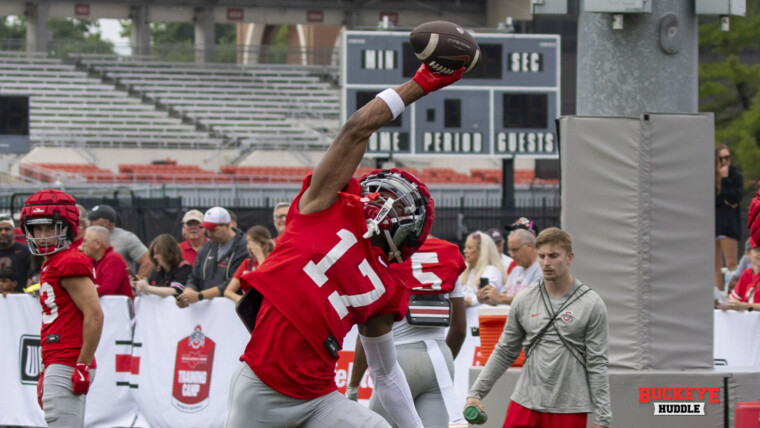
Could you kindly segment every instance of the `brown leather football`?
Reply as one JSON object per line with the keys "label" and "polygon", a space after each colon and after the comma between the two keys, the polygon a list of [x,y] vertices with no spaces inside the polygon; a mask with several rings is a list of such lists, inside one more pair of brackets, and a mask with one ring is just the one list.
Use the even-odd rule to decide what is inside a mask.
{"label": "brown leather football", "polygon": [[450,74],[462,67],[466,67],[465,73],[473,69],[479,64],[481,57],[479,46],[470,33],[460,26],[454,23],[446,21],[431,21],[419,25],[410,32],[410,43],[418,59],[427,65],[431,70],[444,74]]}

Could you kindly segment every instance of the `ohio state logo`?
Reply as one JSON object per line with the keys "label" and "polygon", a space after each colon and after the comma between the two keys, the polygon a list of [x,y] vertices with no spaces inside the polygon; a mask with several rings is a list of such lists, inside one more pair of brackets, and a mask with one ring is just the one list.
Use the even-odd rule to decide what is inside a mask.
{"label": "ohio state logo", "polygon": [[565,322],[570,322],[574,319],[572,311],[566,311],[563,315],[562,313],[561,319]]}
{"label": "ohio state logo", "polygon": [[209,394],[215,346],[214,341],[205,336],[200,325],[197,325],[192,333],[178,342],[176,355],[172,396],[172,405],[179,410],[185,412],[198,412],[209,405]]}
{"label": "ohio state logo", "polygon": [[36,385],[40,374],[43,368],[42,365],[40,339],[38,335],[23,335],[20,337],[19,350],[19,377],[22,384]]}

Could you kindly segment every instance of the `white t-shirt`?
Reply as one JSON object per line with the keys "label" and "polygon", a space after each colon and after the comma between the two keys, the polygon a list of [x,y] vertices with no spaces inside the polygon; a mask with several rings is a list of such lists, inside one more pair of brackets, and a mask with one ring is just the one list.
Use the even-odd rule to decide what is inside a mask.
{"label": "white t-shirt", "polygon": [[[465,299],[470,298],[472,299],[471,306],[476,306],[480,304],[477,300],[477,292],[479,288],[479,279],[473,282],[475,271],[471,270],[467,279],[467,283],[462,286]],[[487,265],[480,277],[483,278],[488,278],[490,284],[498,290],[502,290],[503,286],[503,279],[499,270],[495,266]]]}
{"label": "white t-shirt", "polygon": [[531,266],[526,269],[518,265],[512,270],[505,283],[505,288],[500,291],[506,290],[506,295],[509,297],[513,297],[520,291],[526,288],[530,285],[543,279],[543,274],[537,259]]}
{"label": "white t-shirt", "polygon": [[504,267],[505,272],[507,271],[510,265],[513,261],[513,259],[505,254],[503,252],[501,255],[501,260]]}

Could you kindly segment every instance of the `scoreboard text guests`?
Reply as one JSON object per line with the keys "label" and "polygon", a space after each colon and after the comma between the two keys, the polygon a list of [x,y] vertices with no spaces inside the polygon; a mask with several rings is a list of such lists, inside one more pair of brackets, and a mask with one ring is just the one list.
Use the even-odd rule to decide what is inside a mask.
{"label": "scoreboard text guests", "polygon": [[[460,154],[504,157],[521,156],[555,158],[557,154],[555,119],[560,115],[559,68],[560,38],[556,35],[472,34],[481,46],[483,62],[455,85],[433,93],[416,102],[395,120],[371,136],[367,156],[385,157],[391,154],[434,155],[451,155]],[[342,120],[372,99],[381,90],[399,85],[413,76],[420,63],[413,54],[406,32],[369,31],[345,31],[342,37]]]}

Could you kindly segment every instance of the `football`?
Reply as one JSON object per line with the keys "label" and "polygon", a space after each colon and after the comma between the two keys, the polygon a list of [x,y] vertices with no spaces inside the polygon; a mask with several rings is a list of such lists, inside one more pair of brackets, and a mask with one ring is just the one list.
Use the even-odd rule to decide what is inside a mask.
{"label": "football", "polygon": [[450,74],[462,67],[466,67],[465,73],[476,67],[480,61],[481,57],[479,46],[470,33],[460,26],[454,23],[446,21],[431,21],[419,25],[410,32],[410,44],[417,58],[424,63],[434,71],[444,74]]}

